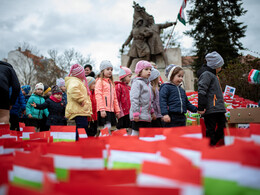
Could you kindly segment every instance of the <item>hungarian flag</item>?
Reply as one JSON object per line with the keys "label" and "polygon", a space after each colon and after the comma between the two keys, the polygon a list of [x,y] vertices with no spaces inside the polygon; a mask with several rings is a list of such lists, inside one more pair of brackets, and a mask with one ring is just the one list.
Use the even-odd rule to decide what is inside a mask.
{"label": "hungarian flag", "polygon": [[178,14],[178,17],[179,21],[185,25],[186,25],[185,15],[184,12],[184,8],[185,10],[187,0],[183,0],[183,3]]}

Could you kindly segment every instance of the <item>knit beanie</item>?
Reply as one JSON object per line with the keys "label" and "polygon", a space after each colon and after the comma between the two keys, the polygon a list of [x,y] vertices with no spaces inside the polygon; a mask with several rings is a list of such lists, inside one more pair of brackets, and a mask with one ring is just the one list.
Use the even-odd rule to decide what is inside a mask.
{"label": "knit beanie", "polygon": [[86,77],[88,84],[89,88],[91,85],[95,80],[96,79],[90,76],[89,76],[87,77]]}
{"label": "knit beanie", "polygon": [[110,67],[113,68],[113,66],[110,61],[106,60],[103,60],[100,65],[100,72]]}
{"label": "knit beanie", "polygon": [[43,95],[45,95],[52,90],[51,89],[49,86],[45,85],[44,84]]}
{"label": "knit beanie", "polygon": [[59,87],[65,86],[65,80],[62,78],[60,78],[56,80],[56,85]]}
{"label": "knit beanie", "polygon": [[54,85],[54,87],[53,85],[51,89],[52,95],[57,94],[62,94],[62,92],[59,86],[58,85]]}
{"label": "knit beanie", "polygon": [[224,61],[220,54],[219,54],[215,51],[211,52],[213,53],[208,53],[205,58],[207,62],[207,66],[213,69],[216,69],[224,65]]}
{"label": "knit beanie", "polygon": [[180,67],[182,66],[171,64],[167,66],[165,70],[165,76],[168,80],[169,82],[171,77],[171,76],[173,72],[176,67]]}
{"label": "knit beanie", "polygon": [[148,68],[152,68],[152,66],[150,62],[143,60],[140,61],[136,64],[135,73],[138,74],[144,69],[150,67]]}
{"label": "knit beanie", "polygon": [[153,68],[152,68],[151,74],[149,78],[148,79],[150,82],[154,80],[160,76],[160,73],[157,69]]}
{"label": "knit beanie", "polygon": [[132,74],[132,72],[129,68],[121,66],[120,67],[119,74],[119,78],[120,80],[126,77],[127,76]]}
{"label": "knit beanie", "polygon": [[24,85],[20,88],[28,95],[31,89],[30,85]]}
{"label": "knit beanie", "polygon": [[35,86],[35,90],[40,89],[44,90],[44,86],[43,83],[37,83]]}
{"label": "knit beanie", "polygon": [[77,77],[77,78],[81,79],[84,83],[87,89],[88,94],[90,95],[90,91],[88,85],[86,77],[85,78],[85,73],[84,69],[81,65],[75,64],[71,66],[69,76]]}

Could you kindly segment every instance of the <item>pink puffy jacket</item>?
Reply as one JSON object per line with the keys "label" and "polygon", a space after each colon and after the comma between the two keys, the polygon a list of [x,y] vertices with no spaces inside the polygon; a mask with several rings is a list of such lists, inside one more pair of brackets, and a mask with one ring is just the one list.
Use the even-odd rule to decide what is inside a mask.
{"label": "pink puffy jacket", "polygon": [[110,79],[103,78],[102,80],[98,78],[96,81],[95,90],[95,95],[97,103],[97,111],[107,111],[109,112],[120,113],[120,109],[118,104],[116,92],[114,85]]}

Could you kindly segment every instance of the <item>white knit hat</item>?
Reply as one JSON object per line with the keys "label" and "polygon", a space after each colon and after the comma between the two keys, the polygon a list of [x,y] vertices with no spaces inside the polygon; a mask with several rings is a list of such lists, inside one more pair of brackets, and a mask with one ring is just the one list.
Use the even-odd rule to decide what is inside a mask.
{"label": "white knit hat", "polygon": [[35,87],[35,90],[40,89],[44,90],[44,86],[43,83],[37,83]]}
{"label": "white knit hat", "polygon": [[103,60],[100,65],[100,72],[110,67],[113,68],[113,66],[111,62],[107,60]]}
{"label": "white knit hat", "polygon": [[213,69],[216,69],[224,65],[224,61],[220,54],[219,54],[215,51],[211,52],[213,53],[208,53],[205,58],[206,58],[207,64],[207,66]]}

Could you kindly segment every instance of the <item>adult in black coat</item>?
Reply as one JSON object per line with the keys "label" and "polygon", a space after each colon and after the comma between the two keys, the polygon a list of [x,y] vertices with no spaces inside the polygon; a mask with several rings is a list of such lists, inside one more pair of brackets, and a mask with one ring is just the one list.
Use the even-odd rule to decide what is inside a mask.
{"label": "adult in black coat", "polygon": [[[19,95],[20,91],[20,84],[18,79],[16,73],[11,64],[1,61],[0,62],[0,123],[10,124],[9,123],[9,111],[14,103],[15,105],[16,100]],[[12,89],[12,93],[10,95],[10,88]]]}

